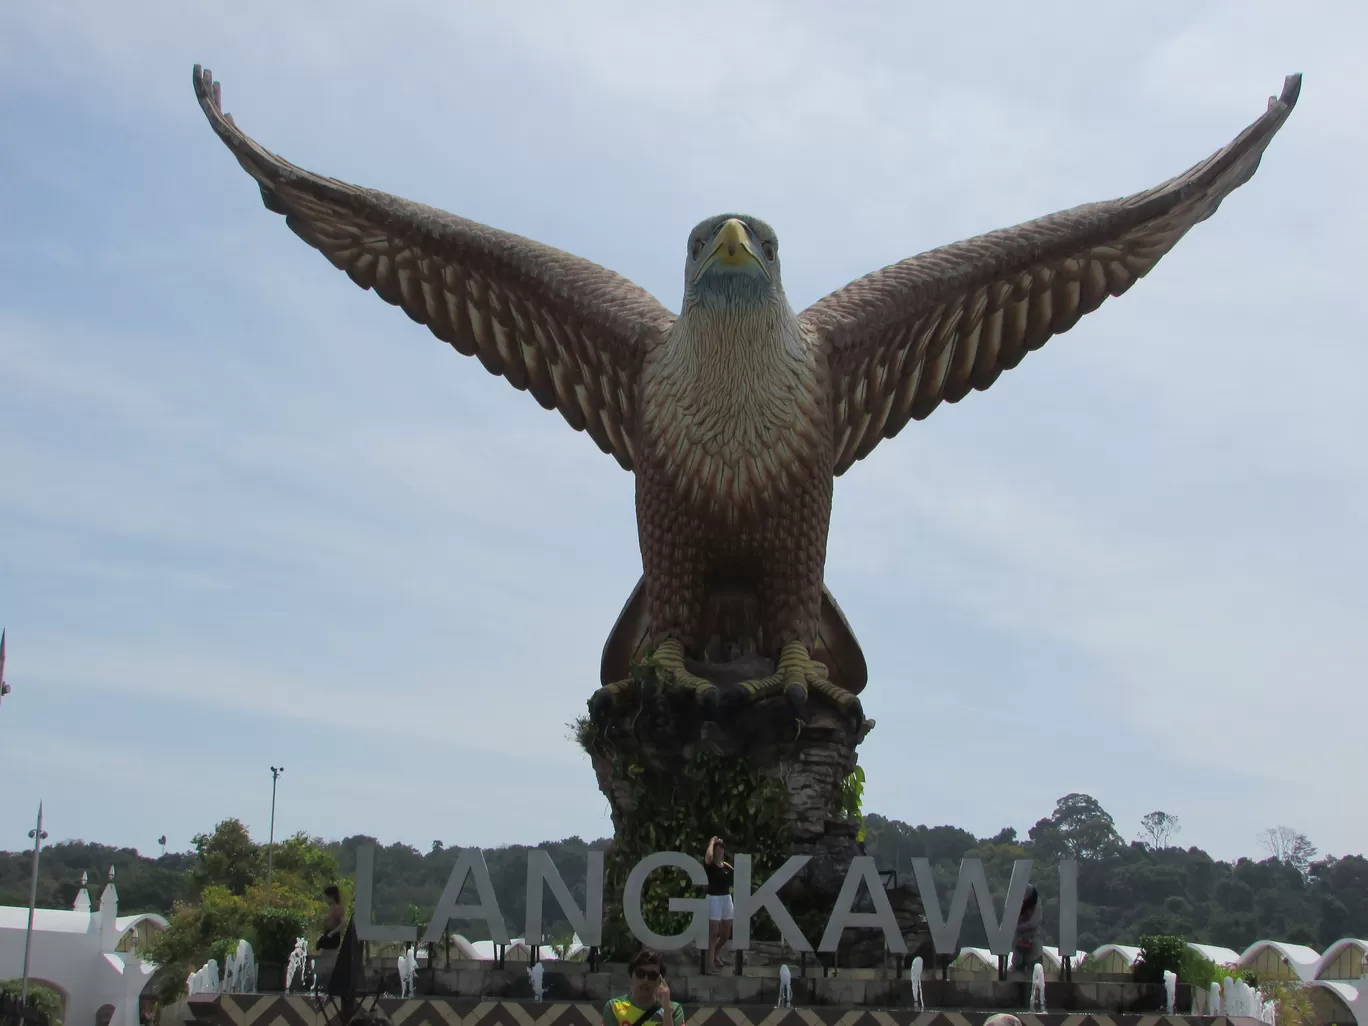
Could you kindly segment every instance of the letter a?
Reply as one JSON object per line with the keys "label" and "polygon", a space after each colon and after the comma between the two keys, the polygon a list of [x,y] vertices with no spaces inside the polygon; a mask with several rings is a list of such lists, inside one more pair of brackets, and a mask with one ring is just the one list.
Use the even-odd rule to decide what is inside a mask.
{"label": "letter a", "polygon": [[[439,941],[450,919],[486,920],[491,938],[495,944],[509,944],[509,937],[503,917],[499,909],[488,870],[479,847],[470,847],[463,850],[451,872],[423,940],[424,944]],[[459,901],[467,876],[473,874],[480,901],[478,905],[461,905]]]}
{"label": "letter a", "polygon": [[[869,856],[858,856],[853,858],[827,925],[818,946],[820,952],[833,952],[837,950],[842,933],[846,928],[871,927],[882,929],[888,949],[897,954],[906,954],[907,947],[879,875],[874,858]],[[853,908],[861,881],[865,884],[875,910],[873,913],[855,913]]]}

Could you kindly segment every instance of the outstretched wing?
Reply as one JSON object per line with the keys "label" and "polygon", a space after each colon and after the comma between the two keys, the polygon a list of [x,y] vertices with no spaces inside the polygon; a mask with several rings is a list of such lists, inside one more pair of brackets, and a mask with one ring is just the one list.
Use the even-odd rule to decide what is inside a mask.
{"label": "outstretched wing", "polygon": [[241,132],[221,107],[219,83],[197,65],[194,70],[195,93],[213,128],[260,187],[265,207],[286,217],[287,226],[363,288],[371,289],[464,355],[477,357],[488,371],[531,393],[544,408],[558,410],[573,428],[585,431],[626,469],[632,469],[637,382],[643,358],[675,317],[645,290],[618,275],[580,257],[427,206],[310,173],[269,152]]}
{"label": "outstretched wing", "polygon": [[799,316],[806,329],[826,348],[831,369],[837,475],[842,474],[884,439],[894,437],[910,420],[926,418],[942,401],[957,402],[972,390],[986,390],[1000,375],[1113,296],[1119,296],[1154,267],[1193,226],[1214,214],[1221,201],[1255,173],[1264,150],[1296,105],[1301,75],[1288,76],[1281,97],[1270,98],[1267,112],[1225,148],[1159,187],[1122,199],[1085,205],[921,254],[865,276],[820,300]]}

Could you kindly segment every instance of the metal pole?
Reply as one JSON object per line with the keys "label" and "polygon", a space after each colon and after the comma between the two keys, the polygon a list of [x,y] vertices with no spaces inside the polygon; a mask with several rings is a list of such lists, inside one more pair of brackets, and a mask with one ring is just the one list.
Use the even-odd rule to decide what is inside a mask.
{"label": "metal pole", "polygon": [[274,828],[277,783],[279,775],[283,773],[284,767],[270,766],[273,780],[268,849],[268,861],[266,877],[266,890],[269,895],[271,884]]}
{"label": "metal pole", "polygon": [[23,962],[20,1003],[21,1014],[26,1011],[30,962],[31,942],[36,903],[40,850],[41,843],[49,835],[42,829],[43,819],[43,807],[40,801],[35,829],[29,831],[28,836],[34,839],[34,845],[30,892]]}
{"label": "metal pole", "polygon": [[4,629],[0,629],[0,700],[11,691],[10,687],[4,680],[4,672],[6,641],[6,633]]}

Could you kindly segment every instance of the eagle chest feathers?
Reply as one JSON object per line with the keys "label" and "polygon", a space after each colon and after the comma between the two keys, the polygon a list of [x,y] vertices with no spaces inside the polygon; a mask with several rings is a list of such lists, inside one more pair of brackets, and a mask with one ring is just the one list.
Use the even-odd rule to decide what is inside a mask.
{"label": "eagle chest feathers", "polygon": [[696,515],[729,523],[761,517],[775,505],[791,501],[813,478],[831,477],[833,460],[825,369],[818,350],[791,316],[786,324],[782,318],[681,319],[644,370],[642,416],[644,451],[648,456],[640,470],[642,487],[669,487],[675,500]]}

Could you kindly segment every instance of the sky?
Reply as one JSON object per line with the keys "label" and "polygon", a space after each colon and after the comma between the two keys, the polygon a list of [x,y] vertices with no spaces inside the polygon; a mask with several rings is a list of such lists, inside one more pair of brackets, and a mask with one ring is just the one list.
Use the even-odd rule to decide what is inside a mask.
{"label": "sky", "polygon": [[914,823],[1025,831],[1071,791],[1096,795],[1128,839],[1155,808],[1180,817],[1178,841],[1226,858],[1259,854],[1258,832],[1285,823],[1331,855],[1368,851],[1368,780],[1361,753],[1368,712],[1368,481],[1364,280],[1368,7],[1241,2],[1115,2],[1079,18],[1073,5],[722,3],[470,3],[232,3],[0,4],[0,621],[9,631],[8,695],[0,709],[0,848],[21,848],[40,799],[50,837],[176,851],[229,815],[268,835],[272,765],[281,766],[275,833],[485,846],[610,833],[606,803],[567,728],[596,686],[600,648],[640,572],[631,478],[587,438],[338,273],[272,215],[195,105],[191,66],[213,69],[227,110],[260,143],[310,170],[418,200],[572,251],[627,275],[678,310],[688,229],[708,214],[747,210],[778,229],[788,296],[797,310],[859,275],[923,250],[1058,210],[1151,187],[1223,146],[1261,113],[1287,73],[1305,73],[1300,103],[1253,177],[1141,282],[994,384],[906,429],[837,481],[826,579],[862,642],[870,669],[865,809]]}

